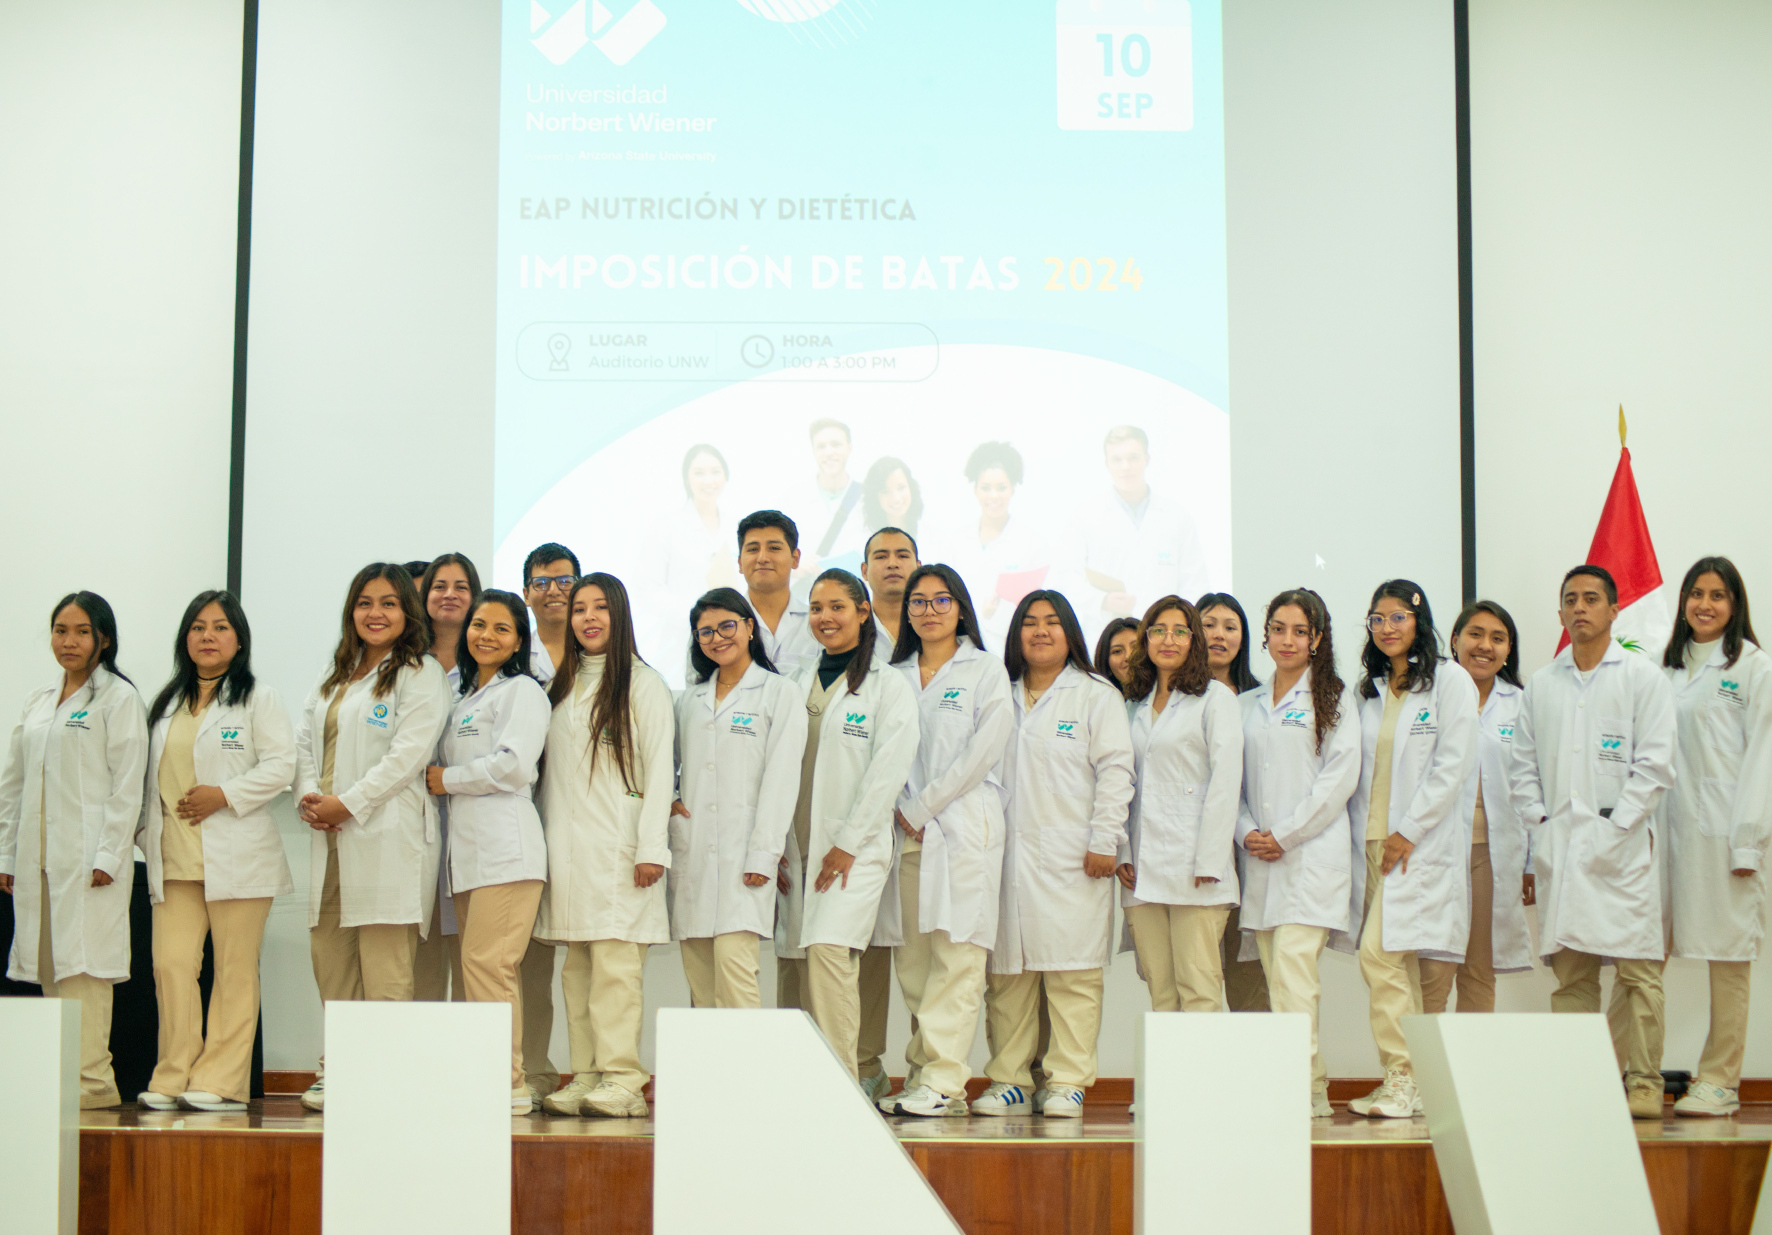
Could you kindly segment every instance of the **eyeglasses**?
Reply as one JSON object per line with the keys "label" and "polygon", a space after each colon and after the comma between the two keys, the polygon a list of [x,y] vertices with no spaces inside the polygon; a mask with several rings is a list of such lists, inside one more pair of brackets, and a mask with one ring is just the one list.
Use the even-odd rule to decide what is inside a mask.
{"label": "eyeglasses", "polygon": [[528,580],[528,586],[534,590],[545,592],[551,587],[563,592],[569,593],[578,581],[577,575],[566,574],[558,576],[541,576],[533,577]]}
{"label": "eyeglasses", "polygon": [[709,643],[717,637],[730,639],[737,633],[739,624],[736,620],[728,619],[715,626],[697,628],[694,633],[698,641],[702,643]]}
{"label": "eyeglasses", "polygon": [[913,616],[919,616],[931,611],[939,615],[945,615],[953,609],[954,599],[950,594],[940,594],[932,597],[919,596],[910,598],[906,603],[907,612]]}
{"label": "eyeglasses", "polygon": [[1192,633],[1191,628],[1185,625],[1170,627],[1162,625],[1155,625],[1147,628],[1147,637],[1150,642],[1160,642],[1168,639],[1172,639],[1178,642],[1190,640]]}
{"label": "eyeglasses", "polygon": [[1366,623],[1368,630],[1375,633],[1383,629],[1387,623],[1394,629],[1399,630],[1414,616],[1406,611],[1399,610],[1391,612],[1387,615],[1375,613],[1369,614]]}

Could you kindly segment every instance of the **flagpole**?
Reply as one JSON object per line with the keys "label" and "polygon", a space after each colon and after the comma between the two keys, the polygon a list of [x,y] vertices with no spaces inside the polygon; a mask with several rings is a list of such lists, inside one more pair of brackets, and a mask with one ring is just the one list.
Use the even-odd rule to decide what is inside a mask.
{"label": "flagpole", "polygon": [[1620,439],[1621,449],[1626,447],[1626,440],[1627,428],[1625,415],[1623,411],[1622,404],[1620,404],[1618,410],[1618,431]]}

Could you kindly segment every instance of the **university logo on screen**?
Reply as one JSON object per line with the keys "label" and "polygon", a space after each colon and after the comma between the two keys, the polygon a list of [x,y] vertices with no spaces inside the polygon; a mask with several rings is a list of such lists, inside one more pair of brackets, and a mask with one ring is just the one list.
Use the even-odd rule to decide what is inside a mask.
{"label": "university logo on screen", "polygon": [[530,7],[530,42],[544,57],[556,66],[564,65],[588,45],[594,46],[616,65],[625,65],[661,32],[667,23],[666,15],[650,0],[639,0],[618,18],[599,0],[590,0],[588,16],[586,0],[577,0],[556,19],[538,0],[532,0]]}

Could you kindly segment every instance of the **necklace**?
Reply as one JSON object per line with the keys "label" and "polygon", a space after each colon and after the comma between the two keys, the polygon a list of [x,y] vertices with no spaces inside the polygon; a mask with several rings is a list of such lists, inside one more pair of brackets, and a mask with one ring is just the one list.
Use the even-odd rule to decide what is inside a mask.
{"label": "necklace", "polygon": [[210,678],[205,678],[199,675],[197,680],[201,683],[208,684],[223,680],[227,675],[225,671],[223,674]]}

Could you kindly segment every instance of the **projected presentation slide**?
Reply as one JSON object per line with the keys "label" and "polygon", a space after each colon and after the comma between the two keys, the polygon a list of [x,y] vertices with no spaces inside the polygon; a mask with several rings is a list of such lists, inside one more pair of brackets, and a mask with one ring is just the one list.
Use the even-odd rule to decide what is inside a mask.
{"label": "projected presentation slide", "polygon": [[925,562],[946,561],[964,576],[996,651],[1017,601],[1036,587],[1063,590],[1090,634],[1172,591],[1189,597],[1231,583],[1231,538],[1220,9],[1216,2],[1114,0],[968,5],[934,0],[506,0],[502,14],[496,415],[495,578],[515,587],[528,549],[555,540],[629,585],[643,655],[674,681],[683,673],[690,603],[710,586],[738,585],[735,526],[752,509],[782,509],[798,524],[802,592],[824,567],[858,568],[867,534],[884,525],[912,532]]}

